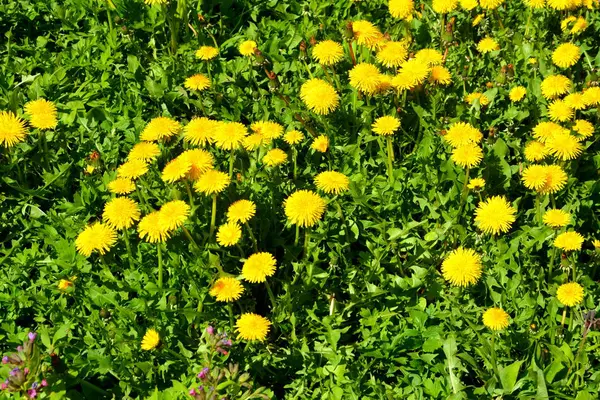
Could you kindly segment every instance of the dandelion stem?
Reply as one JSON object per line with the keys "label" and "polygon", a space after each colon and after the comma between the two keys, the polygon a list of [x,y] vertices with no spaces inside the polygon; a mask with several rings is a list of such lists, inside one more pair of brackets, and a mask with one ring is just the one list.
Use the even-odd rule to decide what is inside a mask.
{"label": "dandelion stem", "polygon": [[162,245],[160,242],[157,246],[158,266],[158,286],[161,290],[162,289],[163,283],[163,268],[162,253],[161,249]]}
{"label": "dandelion stem", "polygon": [[208,117],[208,115],[205,109],[203,102],[202,95],[200,94],[199,93],[198,97],[200,105],[202,112],[205,117]]}
{"label": "dandelion stem", "polygon": [[393,162],[394,156],[392,142],[391,136],[387,136],[387,151],[388,171],[388,175],[390,184],[394,184],[393,166]]}
{"label": "dandelion stem", "polygon": [[132,269],[134,268],[134,265],[132,252],[129,239],[128,230],[126,229],[125,228],[123,232],[124,234],[124,238],[128,255],[129,264]]}
{"label": "dandelion stem", "polygon": [[297,180],[297,151],[295,147],[292,150],[293,169],[293,177],[294,181]]}
{"label": "dandelion stem", "polygon": [[188,180],[186,178],[185,183],[187,192],[189,199],[190,206],[193,212],[194,207],[194,203],[190,185]]}
{"label": "dandelion stem", "polygon": [[334,202],[335,205],[340,216],[342,224],[343,224],[347,243],[350,244],[350,236],[349,232],[348,227],[345,220],[344,214],[338,199],[336,198]]}
{"label": "dandelion stem", "polygon": [[353,65],[354,66],[356,66],[356,59],[353,48],[352,43],[352,41],[348,41],[349,51]]}
{"label": "dandelion stem", "polygon": [[265,281],[265,285],[267,289],[268,295],[269,296],[272,307],[272,310],[274,310],[276,306],[276,302],[275,297],[270,286],[269,282],[266,279]]}
{"label": "dandelion stem", "polygon": [[232,332],[234,329],[234,320],[233,316],[232,303],[230,302],[227,303],[228,307],[228,309],[230,324],[230,328]]}
{"label": "dandelion stem", "polygon": [[184,233],[188,239],[194,246],[196,249],[200,250],[200,248],[197,243],[194,239],[190,232],[189,233],[188,229],[183,226],[182,225],[182,229]]}
{"label": "dandelion stem", "polygon": [[549,195],[552,205],[553,208],[556,209],[556,204],[554,196],[551,192]]}
{"label": "dandelion stem", "polygon": [[247,221],[245,224],[245,225],[247,229],[253,243],[255,252],[258,252],[257,240],[253,233],[253,231]]}
{"label": "dandelion stem", "polygon": [[341,85],[341,84],[337,75],[335,71],[335,67],[333,65],[331,66],[333,77],[333,78],[335,82],[336,87],[340,93],[342,92]]}
{"label": "dandelion stem", "polygon": [[217,199],[217,195],[213,194],[212,208],[211,217],[211,222],[209,232],[209,236],[208,240],[210,241],[212,238],[214,232],[216,220]]}
{"label": "dandelion stem", "polygon": [[499,378],[500,376],[497,365],[496,357],[495,342],[495,338],[496,334],[492,332],[491,345],[491,356],[492,366],[494,370],[494,372],[497,376]]}
{"label": "dandelion stem", "polygon": [[229,173],[231,179],[233,176],[233,169],[235,158],[235,153],[233,149],[232,149],[230,154],[229,165]]}
{"label": "dandelion stem", "polygon": [[561,325],[561,331],[564,326],[564,324],[566,317],[567,312],[567,308],[565,307],[562,314]]}
{"label": "dandelion stem", "polygon": [[538,223],[540,224],[542,223],[541,210],[541,205],[540,196],[538,193],[536,196],[536,211]]}
{"label": "dandelion stem", "polygon": [[468,184],[469,178],[470,168],[468,165],[465,172],[465,179],[463,185],[463,187],[461,197],[461,201],[459,209],[458,218],[459,216],[459,219],[462,214],[463,208],[464,207],[468,191]]}
{"label": "dandelion stem", "polygon": [[295,237],[294,246],[298,246],[299,242],[299,232],[300,228],[299,225],[296,225],[295,233]]}
{"label": "dandelion stem", "polygon": [[320,64],[326,76],[328,81],[333,85],[334,83],[326,67],[322,64]]}
{"label": "dandelion stem", "polygon": [[304,250],[304,258],[308,258],[308,254],[309,236],[309,231],[308,226],[306,229],[305,227],[305,231]]}
{"label": "dandelion stem", "polygon": [[556,254],[556,249],[554,246],[552,249],[551,259],[550,259],[548,275],[548,282],[550,283],[552,282],[553,268],[555,260]]}
{"label": "dandelion stem", "polygon": [[443,38],[446,22],[446,14],[442,14],[441,20],[440,35],[440,49],[443,49]]}

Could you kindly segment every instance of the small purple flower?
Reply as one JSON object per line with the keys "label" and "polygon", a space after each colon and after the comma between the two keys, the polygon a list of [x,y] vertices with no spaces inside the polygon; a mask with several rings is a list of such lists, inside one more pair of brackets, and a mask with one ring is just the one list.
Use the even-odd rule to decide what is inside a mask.
{"label": "small purple flower", "polygon": [[28,375],[30,371],[29,368],[25,367],[24,370],[24,375],[26,376]]}
{"label": "small purple flower", "polygon": [[229,347],[233,346],[232,345],[232,341],[229,339],[225,340],[223,340],[221,341],[221,345]]}
{"label": "small purple flower", "polygon": [[198,393],[194,390],[196,389],[194,389],[193,388],[189,390],[189,395],[194,396]]}
{"label": "small purple flower", "polygon": [[8,356],[3,356],[2,359],[2,364],[6,364],[10,361],[9,360]]}
{"label": "small purple flower", "polygon": [[37,336],[37,333],[33,332],[29,332],[28,337],[30,342],[34,342]]}
{"label": "small purple flower", "polygon": [[214,333],[214,329],[213,327],[209,325],[206,329],[206,331],[209,335],[213,335]]}
{"label": "small purple flower", "polygon": [[0,384],[0,390],[4,390],[7,389],[8,385],[8,384],[4,382]]}
{"label": "small purple flower", "polygon": [[36,397],[37,395],[37,391],[35,389],[31,389],[27,391],[29,398],[33,398],[32,399]]}
{"label": "small purple flower", "polygon": [[17,346],[16,350],[18,351],[16,352],[21,352],[23,351],[23,347],[21,346]]}
{"label": "small purple flower", "polygon": [[32,382],[31,388],[33,389],[37,389],[38,385],[39,385],[38,382],[34,382],[33,384]]}
{"label": "small purple flower", "polygon": [[44,387],[46,387],[48,384],[46,380],[44,378],[41,382],[41,386]]}
{"label": "small purple flower", "polygon": [[11,375],[9,376],[16,376],[20,371],[21,370],[17,367],[16,367],[12,369],[9,374]]}
{"label": "small purple flower", "polygon": [[202,379],[203,381],[207,377],[209,372],[209,368],[206,367],[202,369],[201,372],[197,374],[198,379]]}
{"label": "small purple flower", "polygon": [[202,385],[200,386],[199,386],[197,390],[201,392],[205,391],[204,390],[203,385]]}

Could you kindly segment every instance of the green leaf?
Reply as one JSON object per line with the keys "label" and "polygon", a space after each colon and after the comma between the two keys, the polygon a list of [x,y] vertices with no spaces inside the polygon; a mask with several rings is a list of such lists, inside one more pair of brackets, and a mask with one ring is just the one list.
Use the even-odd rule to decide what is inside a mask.
{"label": "green leaf", "polygon": [[522,361],[517,361],[506,367],[499,369],[500,380],[505,393],[508,394],[512,393],[515,388],[515,386],[517,379],[520,367],[524,361],[520,360]]}

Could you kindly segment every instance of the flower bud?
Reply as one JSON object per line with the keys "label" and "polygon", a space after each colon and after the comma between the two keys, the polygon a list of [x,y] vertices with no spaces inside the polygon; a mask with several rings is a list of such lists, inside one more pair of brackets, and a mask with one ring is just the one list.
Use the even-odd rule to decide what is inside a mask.
{"label": "flower bud", "polygon": [[209,335],[213,335],[214,333],[214,329],[213,327],[209,325],[206,329],[206,331]]}
{"label": "flower bud", "polygon": [[8,364],[9,360],[8,356],[3,356],[2,359],[2,364]]}
{"label": "flower bud", "polygon": [[28,337],[30,342],[36,341],[35,340],[37,336],[37,333],[33,332],[29,332]]}

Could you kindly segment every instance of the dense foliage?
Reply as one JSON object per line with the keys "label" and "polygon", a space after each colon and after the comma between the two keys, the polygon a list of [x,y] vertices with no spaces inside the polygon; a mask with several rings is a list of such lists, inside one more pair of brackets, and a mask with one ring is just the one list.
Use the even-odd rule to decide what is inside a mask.
{"label": "dense foliage", "polygon": [[[600,4],[595,0],[416,1],[178,0],[14,0],[0,3],[0,150],[0,333],[2,396],[32,398],[221,398],[360,399],[483,398],[594,399],[600,389],[597,305],[600,253],[597,125],[600,120]],[[112,184],[117,177],[133,177],[133,187],[118,197]],[[230,205],[246,198],[257,207],[254,214],[240,207],[237,221]],[[112,216],[124,225],[117,230]]]}

